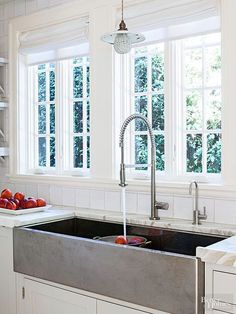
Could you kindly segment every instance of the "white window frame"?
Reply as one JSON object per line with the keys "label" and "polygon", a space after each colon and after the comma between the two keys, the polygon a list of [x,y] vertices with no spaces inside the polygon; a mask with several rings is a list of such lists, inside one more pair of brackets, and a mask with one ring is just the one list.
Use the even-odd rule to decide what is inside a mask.
{"label": "white window frame", "polygon": [[[196,180],[207,183],[220,183],[222,179],[222,173],[217,174],[211,173],[188,173],[184,170],[186,166],[183,160],[186,160],[186,151],[183,138],[183,127],[181,126],[184,121],[183,116],[184,112],[183,99],[183,91],[182,87],[183,77],[182,71],[183,63],[182,56],[183,56],[181,44],[176,41],[166,41],[164,44],[165,80],[164,85],[165,107],[165,128],[164,132],[165,140],[165,171],[156,171],[156,176],[158,181],[164,181],[185,182],[191,180]],[[153,41],[144,45],[138,45],[134,48],[129,57],[127,57],[128,61],[128,65],[127,69],[130,73],[129,88],[123,84],[123,90],[129,90],[129,103],[125,102],[124,106],[132,108],[128,112],[129,115],[135,112],[135,106],[134,101],[135,97],[133,92],[134,88],[134,77],[131,76],[134,71],[132,59],[134,55],[134,49],[159,43],[159,41]],[[126,148],[127,162],[134,164],[134,154],[135,148],[133,139],[135,131],[135,123],[133,122],[130,128],[129,144],[127,150]],[[135,171],[133,168],[132,170],[127,171],[129,179],[145,179],[150,178],[150,169],[143,171]],[[149,158],[148,163],[150,163],[150,140],[148,136],[148,154]],[[148,108],[149,120],[151,122],[151,108]],[[169,83],[172,78],[173,84]],[[178,63],[180,59],[182,63]],[[209,133],[213,133],[209,129]],[[220,129],[218,133],[222,133]]]}
{"label": "white window frame", "polygon": [[[49,84],[48,79],[48,75],[46,74],[46,101],[41,102],[46,105],[46,134],[42,135],[38,134],[38,111],[39,102],[37,101],[38,89],[38,65],[28,66],[29,84],[28,103],[27,105],[30,116],[28,123],[28,131],[30,135],[30,142],[32,143],[28,150],[28,165],[26,168],[26,173],[40,174],[68,175],[89,176],[90,170],[87,166],[87,139],[90,134],[87,130],[87,101],[89,101],[89,97],[87,97],[87,68],[89,62],[82,62],[83,70],[83,82],[86,82],[83,86],[83,95],[86,95],[81,99],[73,98],[73,69],[80,64],[73,64],[74,57],[67,60],[50,61],[46,63],[46,73],[50,71],[49,67],[50,63],[55,63],[55,101],[49,101],[48,88]],[[83,105],[83,132],[76,134],[73,131],[74,124],[73,115],[73,104],[77,101],[82,101]],[[83,167],[79,168],[74,168],[74,153],[73,144],[74,136],[81,136],[83,139]],[[46,158],[47,166],[43,167],[39,166],[38,157],[38,137],[46,137]],[[51,135],[48,129],[50,120],[49,113],[49,107],[51,103],[55,103],[55,136]],[[49,145],[50,137],[55,137],[56,143],[55,155],[56,167],[50,167],[50,156]],[[89,54],[77,55],[77,58],[89,58]],[[38,64],[45,64],[41,62]]]}

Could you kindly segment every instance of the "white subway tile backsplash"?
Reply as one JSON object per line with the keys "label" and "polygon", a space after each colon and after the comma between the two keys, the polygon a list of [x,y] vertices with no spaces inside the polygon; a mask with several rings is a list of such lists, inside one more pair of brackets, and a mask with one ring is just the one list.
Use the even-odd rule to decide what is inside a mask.
{"label": "white subway tile backsplash", "polygon": [[73,207],[75,206],[76,194],[76,190],[73,188],[63,188],[62,193],[63,194],[62,199],[62,205],[65,206],[73,206]]}
{"label": "white subway tile backsplash", "polygon": [[90,193],[90,207],[94,209],[104,209],[105,207],[105,192],[100,190],[91,190]]}
{"label": "white subway tile backsplash", "polygon": [[38,197],[41,198],[45,199],[47,203],[50,203],[50,185],[46,184],[38,184]]}
{"label": "white subway tile backsplash", "polygon": [[19,192],[24,193],[27,198],[26,191],[26,185],[25,184],[21,184],[17,183],[15,184],[14,193]]}
{"label": "white subway tile backsplash", "polygon": [[26,187],[26,197],[31,197],[38,198],[38,188],[37,184],[27,184]]}
{"label": "white subway tile backsplash", "polygon": [[15,11],[14,9],[15,13],[14,15],[16,16],[20,16],[25,15],[26,11],[26,4],[25,0],[16,0],[14,1]]}
{"label": "white subway tile backsplash", "polygon": [[50,204],[57,205],[62,205],[63,203],[62,191],[62,187],[60,186],[51,185],[50,188]]}
{"label": "white subway tile backsplash", "polygon": [[79,189],[76,192],[76,207],[81,208],[90,208],[90,192],[89,190]]}
{"label": "white subway tile backsplash", "polygon": [[37,0],[37,6],[38,10],[44,9],[48,7],[49,5],[49,0]]}
{"label": "white subway tile backsplash", "polygon": [[174,199],[174,218],[184,219],[188,219],[191,220],[193,216],[193,212],[192,214],[193,208],[193,199],[190,197],[185,197],[175,196]]}
{"label": "white subway tile backsplash", "polygon": [[26,14],[30,14],[38,10],[37,4],[37,0],[26,0]]}
{"label": "white subway tile backsplash", "polygon": [[6,9],[4,4],[3,4],[1,5],[0,6],[0,20],[5,20],[5,9]]}
{"label": "white subway tile backsplash", "polygon": [[136,213],[137,211],[138,197],[137,193],[127,192],[126,193],[126,209],[128,213]]}
{"label": "white subway tile backsplash", "polygon": [[119,191],[107,191],[109,192],[105,192],[105,208],[106,210],[117,211],[121,211],[121,192]]}
{"label": "white subway tile backsplash", "polygon": [[5,20],[6,20],[10,19],[14,17],[15,13],[14,1],[11,1],[7,3],[6,2],[5,7],[4,14]]}
{"label": "white subway tile backsplash", "polygon": [[236,224],[236,201],[222,200],[215,200],[215,221],[216,223],[229,224]]}
{"label": "white subway tile backsplash", "polygon": [[215,218],[214,200],[209,198],[199,198],[199,209],[202,214],[204,211],[204,207],[206,207],[207,219],[206,221],[209,222],[214,222]]}
{"label": "white subway tile backsplash", "polygon": [[169,206],[168,210],[159,210],[159,217],[173,218],[174,212],[174,197],[165,195],[157,195],[157,199],[158,203],[159,201],[161,202],[165,202],[169,204]]}
{"label": "white subway tile backsplash", "polygon": [[146,215],[150,215],[151,207],[151,199],[150,194],[146,193],[138,193],[138,204],[137,213],[140,214]]}

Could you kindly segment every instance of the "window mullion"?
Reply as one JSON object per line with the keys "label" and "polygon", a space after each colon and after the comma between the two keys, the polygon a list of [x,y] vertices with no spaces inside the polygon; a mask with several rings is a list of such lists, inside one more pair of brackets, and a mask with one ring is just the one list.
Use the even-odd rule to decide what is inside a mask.
{"label": "window mullion", "polygon": [[83,169],[86,170],[87,168],[87,66],[86,57],[83,57],[83,132],[82,136],[83,140]]}
{"label": "window mullion", "polygon": [[207,136],[205,131],[206,129],[206,110],[205,106],[206,104],[205,95],[206,75],[206,69],[205,50],[205,42],[203,42],[202,51],[202,95],[202,169],[203,173],[207,173]]}
{"label": "window mullion", "polygon": [[[148,78],[147,87],[147,94],[146,96],[148,100],[148,118],[151,124],[151,129],[152,127],[152,55],[148,54],[147,57],[147,62],[148,60],[147,67],[147,80]],[[148,159],[147,163],[150,164],[151,162],[151,144],[150,139],[148,133],[148,129],[146,133],[147,135],[147,139],[148,155]],[[152,174],[151,173],[151,171],[149,167],[148,169],[148,175]],[[155,139],[155,136],[154,137]]]}

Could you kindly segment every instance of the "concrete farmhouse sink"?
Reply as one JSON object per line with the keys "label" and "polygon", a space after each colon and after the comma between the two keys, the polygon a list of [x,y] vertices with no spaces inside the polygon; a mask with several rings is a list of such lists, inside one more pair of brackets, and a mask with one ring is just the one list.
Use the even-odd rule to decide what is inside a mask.
{"label": "concrete farmhouse sink", "polygon": [[14,229],[14,271],[58,283],[122,300],[171,313],[182,314],[203,313],[203,306],[200,299],[204,294],[204,264],[195,257],[196,246],[207,246],[223,239],[219,237],[168,230],[154,227],[127,225],[127,234],[143,236],[153,242],[146,248],[139,248],[119,245],[93,240],[95,236],[121,235],[123,229],[122,224],[76,218]]}

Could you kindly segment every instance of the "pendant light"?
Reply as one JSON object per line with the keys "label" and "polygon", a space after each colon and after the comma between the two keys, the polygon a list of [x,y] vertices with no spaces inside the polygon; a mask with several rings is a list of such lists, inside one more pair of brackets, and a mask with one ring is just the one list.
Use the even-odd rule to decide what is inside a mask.
{"label": "pendant light", "polygon": [[105,42],[113,45],[115,50],[118,54],[124,54],[129,53],[131,49],[133,44],[138,43],[139,43],[145,40],[145,39],[144,35],[137,33],[132,33],[128,31],[126,24],[124,21],[124,0],[122,0],[122,14],[121,21],[119,25],[119,29],[115,32],[108,34],[102,35],[101,40]]}

